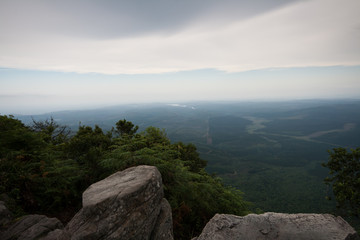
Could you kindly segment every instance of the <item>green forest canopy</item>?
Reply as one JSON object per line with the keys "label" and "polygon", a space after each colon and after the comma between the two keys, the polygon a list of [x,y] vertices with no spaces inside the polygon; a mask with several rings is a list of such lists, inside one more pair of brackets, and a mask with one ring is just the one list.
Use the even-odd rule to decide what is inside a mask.
{"label": "green forest canopy", "polygon": [[248,211],[249,204],[242,199],[242,193],[238,190],[225,186],[220,179],[205,172],[206,161],[201,160],[194,144],[185,144],[181,142],[171,143],[164,131],[154,127],[149,127],[145,131],[137,133],[138,127],[125,120],[121,120],[116,123],[116,128],[106,133],[99,127],[79,126],[78,131],[71,137],[65,126],[60,126],[52,119],[41,122],[34,121],[33,126],[27,126],[13,116],[0,116],[0,192],[8,195],[12,199],[8,203],[11,209],[18,216],[28,213],[40,213],[60,218],[64,222],[70,220],[74,213],[81,208],[81,194],[89,185],[106,177],[115,172],[120,171],[132,166],[143,165],[152,165],[157,167],[162,175],[166,197],[170,203],[173,213],[174,232],[177,239],[188,239],[197,235],[212,216],[216,213],[227,213],[239,215],[245,215]]}

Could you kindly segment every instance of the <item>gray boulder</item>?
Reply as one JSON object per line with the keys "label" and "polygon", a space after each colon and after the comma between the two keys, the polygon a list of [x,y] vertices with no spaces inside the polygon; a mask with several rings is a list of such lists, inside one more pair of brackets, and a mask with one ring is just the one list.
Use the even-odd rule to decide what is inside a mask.
{"label": "gray boulder", "polygon": [[234,216],[236,215],[217,214],[208,222],[197,240],[235,240],[272,239],[284,240],[288,239],[305,240],[341,240],[351,240],[360,239],[355,230],[345,221],[340,217],[336,217],[329,214],[293,214],[271,213],[265,213],[260,215],[250,214],[244,217]]}
{"label": "gray boulder", "polygon": [[27,215],[22,218],[12,225],[4,232],[0,233],[0,239],[5,240],[13,239],[24,240],[29,240],[38,239],[46,235],[50,232],[54,230],[59,228],[63,228],[63,224],[59,220],[55,218],[49,218],[43,215]]}
{"label": "gray boulder", "polygon": [[[0,239],[3,240],[17,239],[22,240],[31,240],[35,239],[46,240],[68,240],[72,239],[101,240],[113,239],[140,240],[144,239],[155,240],[169,240],[173,239],[172,221],[171,208],[164,196],[161,176],[156,167],[148,166],[137,166],[114,174],[105,179],[90,186],[83,194],[83,207],[73,218],[65,228],[57,218],[48,218],[42,215],[29,215],[24,217],[12,225],[5,231],[0,234]],[[2,211],[7,216],[6,208]],[[0,211],[2,205],[0,201]]]}
{"label": "gray boulder", "polygon": [[[168,203],[163,197],[164,196],[161,176],[156,167],[150,166],[136,166],[116,173],[90,186],[83,194],[83,207],[67,225],[63,234],[68,234],[73,239],[95,240],[100,239],[126,239],[130,240],[153,239],[173,239],[171,214],[171,210]],[[60,240],[61,236],[56,235]]]}
{"label": "gray boulder", "polygon": [[8,224],[12,221],[13,218],[13,214],[9,211],[5,205],[6,204],[2,201],[0,201],[0,227]]}

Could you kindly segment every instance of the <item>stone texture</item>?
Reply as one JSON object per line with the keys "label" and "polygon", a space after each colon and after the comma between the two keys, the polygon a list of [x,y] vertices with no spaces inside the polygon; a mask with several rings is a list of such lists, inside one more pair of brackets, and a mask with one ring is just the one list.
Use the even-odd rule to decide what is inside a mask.
{"label": "stone texture", "polygon": [[342,239],[351,240],[360,239],[355,230],[345,221],[341,217],[337,217],[327,214],[293,214],[271,213],[266,213],[261,215],[251,214],[244,217],[222,214],[216,214],[205,227],[200,236],[195,240],[234,240],[273,239],[283,240],[287,239],[306,240],[338,240]]}
{"label": "stone texture", "polygon": [[[90,186],[83,194],[83,207],[64,228],[60,221],[55,218],[48,218],[42,215],[29,215],[24,217],[12,225],[5,231],[0,234],[0,240],[7,240],[14,239],[27,240],[37,239],[42,240],[68,240],[73,239],[100,240],[113,239],[140,240],[144,239],[157,240],[169,240],[173,239],[171,208],[167,200],[163,198],[163,188],[161,176],[156,167],[148,166],[137,166],[114,174],[105,179]],[[0,209],[7,217],[8,213],[4,205],[0,201]]]}
{"label": "stone texture", "polygon": [[8,224],[12,221],[13,217],[12,213],[8,210],[3,201],[0,201],[0,227]]}
{"label": "stone texture", "polygon": [[43,215],[27,215],[19,220],[8,228],[4,233],[0,233],[0,239],[5,240],[13,239],[24,240],[29,240],[38,239],[46,235],[50,232],[54,230],[59,228],[63,228],[63,224],[59,220],[55,218],[49,218]]}
{"label": "stone texture", "polygon": [[174,239],[173,232],[172,211],[171,207],[167,200],[164,197],[161,203],[161,209],[156,223],[152,234],[150,239],[155,239],[153,240],[162,239]]}
{"label": "stone texture", "polygon": [[[131,240],[152,239],[172,239],[169,235],[169,231],[164,230],[164,227],[168,225],[169,218],[171,218],[171,210],[169,215],[168,206],[163,200],[163,188],[161,176],[156,167],[148,166],[136,166],[116,173],[103,180],[92,185],[83,193],[83,207],[74,217],[65,228],[66,233],[71,235],[71,239],[85,239],[89,240],[106,239],[126,239]],[[168,216],[163,216],[166,210]],[[160,237],[165,235],[165,238]]]}
{"label": "stone texture", "polygon": [[45,237],[40,238],[39,240],[70,240],[71,238],[70,234],[62,229],[57,229],[53,231],[48,233]]}

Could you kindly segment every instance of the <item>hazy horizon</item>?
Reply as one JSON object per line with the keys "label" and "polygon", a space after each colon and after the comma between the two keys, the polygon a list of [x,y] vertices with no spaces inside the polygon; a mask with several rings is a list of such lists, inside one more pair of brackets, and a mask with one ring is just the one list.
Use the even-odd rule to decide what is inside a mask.
{"label": "hazy horizon", "polygon": [[268,0],[246,1],[230,0],[220,1],[165,1],[161,0],[141,1],[106,1],[92,0],[84,1],[2,0],[0,7],[0,114],[30,114],[135,103],[173,103],[195,101],[263,101],[309,99],[360,99],[360,16],[358,12],[360,1],[356,0],[341,1],[333,0]]}
{"label": "hazy horizon", "polygon": [[129,109],[140,109],[166,107],[168,106],[180,108],[186,108],[194,110],[198,110],[197,106],[205,104],[224,105],[224,106],[236,104],[247,106],[247,104],[259,104],[260,106],[263,104],[279,104],[280,108],[284,104],[293,104],[295,108],[298,104],[306,106],[321,106],[329,104],[344,104],[360,102],[360,98],[313,98],[311,99],[264,99],[230,100],[213,100],[175,101],[174,102],[168,101],[146,102],[139,102],[97,105],[89,105],[77,106],[79,105],[67,106],[61,105],[57,106],[33,108],[27,109],[25,108],[21,109],[20,107],[16,113],[12,110],[0,112],[0,114],[5,115],[26,116],[47,115],[51,116],[53,113],[70,112],[75,112],[98,111],[110,109],[124,110]]}

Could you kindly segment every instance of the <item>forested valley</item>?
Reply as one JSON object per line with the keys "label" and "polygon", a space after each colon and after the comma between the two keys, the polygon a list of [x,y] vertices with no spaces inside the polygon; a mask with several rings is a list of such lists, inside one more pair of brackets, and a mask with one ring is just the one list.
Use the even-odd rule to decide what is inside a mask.
{"label": "forested valley", "polygon": [[[163,176],[166,195],[173,209],[175,235],[184,240],[195,235],[215,212],[243,215],[249,212],[326,213],[348,216],[344,209],[337,208],[331,185],[327,185],[324,181],[330,174],[325,164],[334,148],[355,149],[360,146],[360,101],[350,100],[323,100],[309,101],[271,102],[209,102],[174,104],[127,105],[91,110],[57,112],[32,116],[2,116],[2,120],[9,130],[1,131],[1,159],[6,159],[1,161],[1,192],[7,192],[14,201],[13,207],[20,213],[32,211],[50,213],[65,221],[80,207],[81,192],[90,184],[116,171],[140,164],[156,165]],[[358,218],[346,218],[350,223],[359,228]]]}

